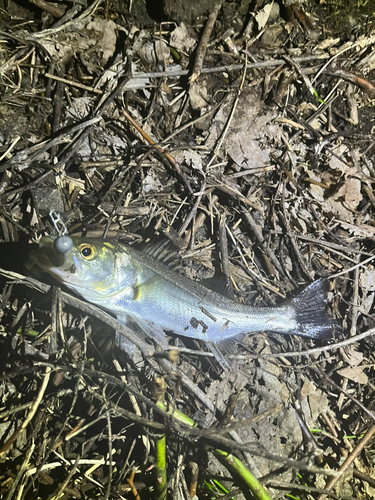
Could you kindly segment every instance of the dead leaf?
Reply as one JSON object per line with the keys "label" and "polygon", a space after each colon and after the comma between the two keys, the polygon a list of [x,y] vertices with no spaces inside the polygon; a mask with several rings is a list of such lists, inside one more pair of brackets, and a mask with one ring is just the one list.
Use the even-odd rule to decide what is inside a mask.
{"label": "dead leaf", "polygon": [[[90,95],[85,97],[79,97],[71,99],[71,104],[67,110],[67,114],[71,118],[76,118],[81,119],[89,115],[91,108],[93,99]],[[66,125],[69,123],[67,119],[64,124]]]}
{"label": "dead leaf", "polygon": [[183,22],[178,26],[177,26],[170,36],[170,45],[180,52],[185,52],[190,53],[196,45],[196,39],[190,36],[187,29],[185,24]]}
{"label": "dead leaf", "polygon": [[354,178],[348,178],[336,193],[332,197],[333,200],[337,200],[344,197],[344,204],[348,209],[353,211],[357,209],[359,203],[362,201],[363,197],[361,191],[361,180]]}
{"label": "dead leaf", "polygon": [[162,185],[160,182],[159,177],[152,171],[150,171],[143,180],[142,182],[142,186],[144,194],[151,192],[151,191],[156,192],[160,191],[160,189]]}
{"label": "dead leaf", "polygon": [[155,50],[158,64],[167,65],[167,63],[170,57],[170,49],[166,43],[162,40],[158,40],[154,42]]}
{"label": "dead leaf", "polygon": [[340,145],[336,147],[334,151],[336,156],[332,156],[329,162],[329,167],[334,170],[338,170],[342,172],[346,176],[353,175],[357,173],[357,168],[346,164],[339,158],[337,156],[341,157],[344,159],[347,152],[348,152],[348,148],[344,144],[340,144]]}
{"label": "dead leaf", "polygon": [[89,30],[93,30],[101,36],[97,37],[97,46],[100,50],[102,54],[102,64],[105,64],[113,55],[115,51],[117,41],[116,28],[116,24],[112,21],[102,20],[98,19],[94,21],[87,24],[86,29]]}
{"label": "dead leaf", "polygon": [[270,16],[273,5],[273,2],[272,2],[268,4],[255,15],[255,19],[258,25],[258,29],[261,30],[264,28],[267,23]]}
{"label": "dead leaf", "polygon": [[346,363],[347,363],[352,367],[358,366],[363,361],[364,357],[363,353],[357,351],[353,346],[349,346],[347,349],[343,349],[342,352],[342,357]]}
{"label": "dead leaf", "polygon": [[341,376],[360,384],[366,385],[368,382],[368,378],[366,374],[364,372],[362,367],[360,366],[356,366],[354,367],[348,367],[337,371],[337,373]]}
{"label": "dead leaf", "polygon": [[303,385],[301,391],[301,400],[305,399],[314,392],[316,391],[316,386],[310,380],[306,380]]}
{"label": "dead leaf", "polygon": [[368,268],[362,269],[359,280],[361,288],[365,291],[363,292],[366,293],[370,291],[375,291],[375,270],[373,266],[369,266]]}
{"label": "dead leaf", "polygon": [[316,421],[321,413],[327,411],[330,407],[329,403],[328,398],[321,390],[317,389],[315,392],[309,395],[308,399],[312,422],[316,422]]}
{"label": "dead leaf", "polygon": [[206,86],[202,84],[201,79],[199,83],[195,82],[190,85],[189,92],[189,97],[191,105],[194,110],[200,110],[203,108],[207,107],[209,103],[209,99]]}
{"label": "dead leaf", "polygon": [[197,170],[202,172],[203,174],[203,168],[201,156],[196,152],[192,150],[185,150],[183,153],[185,160],[186,164],[190,167]]}
{"label": "dead leaf", "polygon": [[375,237],[375,227],[365,224],[357,224],[359,225],[351,224],[337,220],[344,229],[348,230],[349,233],[354,237],[355,237],[359,239],[374,239]]}
{"label": "dead leaf", "polygon": [[[274,123],[275,113],[273,110],[265,110],[259,98],[258,92],[254,89],[250,89],[242,92],[239,102],[233,117],[230,123],[230,127],[224,141],[223,148],[235,163],[241,167],[248,168],[261,168],[270,163],[270,153],[275,151],[267,145],[269,142],[268,137],[273,137],[273,141],[280,136],[280,126]],[[221,108],[216,115],[212,123],[209,136],[206,141],[206,147],[209,149],[215,146],[218,138],[222,133],[231,111],[233,103],[228,100]]]}

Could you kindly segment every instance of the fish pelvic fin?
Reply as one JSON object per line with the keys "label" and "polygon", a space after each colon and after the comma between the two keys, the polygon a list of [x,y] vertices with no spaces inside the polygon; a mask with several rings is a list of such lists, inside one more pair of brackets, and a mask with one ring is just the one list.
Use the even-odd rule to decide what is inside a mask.
{"label": "fish pelvic fin", "polygon": [[[170,348],[167,337],[163,329],[159,326],[149,321],[145,320],[137,314],[131,313],[133,314],[127,314],[127,318],[126,320],[127,324],[133,328],[135,325],[140,329],[141,333],[145,334],[148,338],[150,338],[158,345],[163,349]],[[123,319],[120,321],[123,322]]]}
{"label": "fish pelvic fin", "polygon": [[[150,338],[156,342],[162,349],[166,349],[170,348],[167,337],[164,331],[161,327],[143,319],[139,315],[133,314],[125,314],[123,315],[117,315],[118,321],[132,329],[144,340],[145,336]],[[117,332],[116,333],[116,343],[118,347],[132,356],[138,349],[131,341]]]}
{"label": "fish pelvic fin", "polygon": [[327,303],[328,282],[323,278],[313,282],[308,286],[296,297],[292,300],[292,304],[295,309],[296,319],[298,326],[296,330],[292,332],[296,334],[318,339],[328,339],[332,337],[332,329],[334,325],[334,320],[329,314],[326,309]]}

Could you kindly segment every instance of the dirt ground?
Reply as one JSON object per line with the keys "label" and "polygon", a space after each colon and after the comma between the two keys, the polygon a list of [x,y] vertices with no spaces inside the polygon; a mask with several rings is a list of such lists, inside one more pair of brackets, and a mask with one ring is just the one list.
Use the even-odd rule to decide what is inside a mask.
{"label": "dirt ground", "polygon": [[[0,0],[0,381],[0,497],[6,499],[260,499],[375,499],[374,303],[375,293],[375,159],[375,4],[371,1],[269,2],[265,0],[208,1],[84,0],[54,3],[43,0]],[[212,353],[213,344],[167,332],[169,347],[161,349],[151,328],[142,333],[135,323],[120,324],[112,315],[81,299],[28,261],[43,235],[57,236],[66,230],[71,235],[115,240],[172,260],[177,272],[238,302],[258,308],[289,304],[309,284],[320,279],[326,282],[330,337],[322,339],[268,332],[250,333],[228,353],[229,368],[221,365]],[[135,339],[140,350],[125,352],[115,340],[115,333]]]}

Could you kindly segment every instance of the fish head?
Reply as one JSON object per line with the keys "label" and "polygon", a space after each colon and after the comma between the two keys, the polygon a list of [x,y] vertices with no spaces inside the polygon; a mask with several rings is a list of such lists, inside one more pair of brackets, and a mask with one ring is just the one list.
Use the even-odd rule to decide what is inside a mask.
{"label": "fish head", "polygon": [[[37,264],[43,271],[47,272],[60,282],[86,299],[93,302],[100,302],[112,297],[127,288],[133,286],[137,279],[137,268],[126,248],[119,243],[104,240],[67,236],[55,238],[46,235],[40,240],[39,249],[30,253],[30,257],[33,263]],[[67,238],[68,245],[62,246],[59,238]]]}

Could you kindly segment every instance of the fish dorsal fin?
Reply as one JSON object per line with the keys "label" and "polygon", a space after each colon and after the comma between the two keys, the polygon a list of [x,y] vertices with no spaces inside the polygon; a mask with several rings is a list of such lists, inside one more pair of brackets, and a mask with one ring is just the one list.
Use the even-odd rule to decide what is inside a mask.
{"label": "fish dorsal fin", "polygon": [[234,294],[232,284],[229,278],[220,271],[215,273],[215,275],[211,278],[206,279],[199,282],[202,285],[211,290],[220,294],[229,299],[234,300]]}
{"label": "fish dorsal fin", "polygon": [[144,253],[167,266],[171,269],[176,271],[182,269],[179,253],[178,255],[178,250],[176,250],[171,242],[167,240],[157,242],[149,241],[140,246],[140,250]]}

